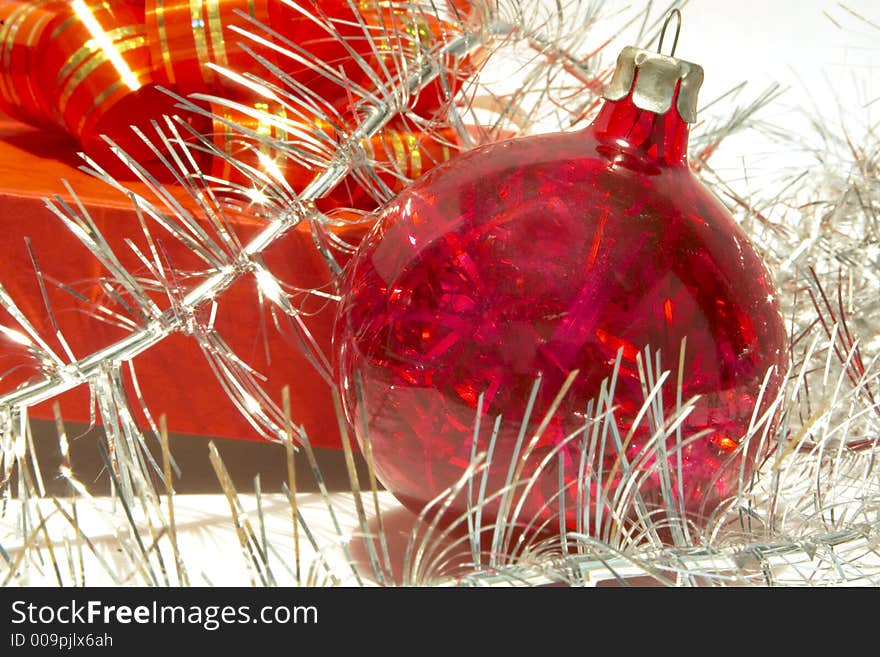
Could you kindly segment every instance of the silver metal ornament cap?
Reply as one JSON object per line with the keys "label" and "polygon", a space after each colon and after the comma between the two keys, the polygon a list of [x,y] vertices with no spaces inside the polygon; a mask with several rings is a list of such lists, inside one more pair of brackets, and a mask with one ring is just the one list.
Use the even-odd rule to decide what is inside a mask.
{"label": "silver metal ornament cap", "polygon": [[703,81],[704,76],[702,67],[694,63],[627,45],[620,53],[612,80],[606,88],[603,98],[613,101],[622,99],[631,93],[633,104],[640,109],[664,115],[671,108],[676,89],[678,88],[676,108],[682,120],[689,123],[695,123],[698,93]]}

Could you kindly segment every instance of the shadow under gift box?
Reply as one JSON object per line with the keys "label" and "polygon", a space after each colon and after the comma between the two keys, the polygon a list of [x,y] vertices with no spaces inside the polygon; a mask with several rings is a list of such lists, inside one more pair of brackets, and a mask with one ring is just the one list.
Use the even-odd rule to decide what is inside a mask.
{"label": "shadow under gift box", "polygon": [[[78,360],[126,336],[128,331],[88,316],[88,305],[52,282],[62,283],[93,302],[101,301],[123,315],[127,312],[95,282],[108,273],[41,200],[65,192],[61,179],[66,178],[122,263],[137,275],[151,276],[124,241],[129,237],[145,254],[150,251],[128,198],[77,169],[74,144],[64,136],[34,129],[0,115],[0,224],[3,256],[0,260],[0,282],[56,353],[63,354],[45,305],[24,238],[28,238],[46,281],[46,290],[58,325]],[[293,422],[302,424],[314,446],[339,446],[338,427],[329,387],[300,351],[278,333],[268,310],[260,308],[254,278],[245,275],[219,297],[215,329],[243,361],[268,378],[263,387],[280,405],[282,386],[291,386]],[[233,405],[216,378],[194,338],[175,333],[133,359],[140,390],[154,418],[166,412],[170,431],[230,438],[259,439],[259,435]],[[330,278],[327,267],[315,249],[307,228],[294,229],[265,255],[267,267],[283,281],[301,289],[326,288]],[[5,374],[0,382],[0,393],[5,393],[29,380],[43,377],[17,343],[0,335],[0,366]],[[206,266],[184,245],[152,221],[150,230],[166,262],[179,271],[201,271]],[[313,313],[305,322],[321,349],[329,355],[333,307],[319,298],[300,304]],[[88,386],[82,385],[60,397],[63,418],[70,421],[89,422],[90,411]],[[263,226],[263,221],[242,215],[229,217],[241,241],[245,243]],[[141,427],[149,426],[136,401],[127,366],[121,369]],[[31,417],[52,418],[52,401],[39,404],[30,410]],[[170,305],[162,293],[150,293],[160,309]],[[149,199],[154,199],[144,187],[132,182],[129,188]],[[194,203],[179,190],[175,192],[180,202],[192,209]],[[0,324],[16,327],[5,311],[0,311]],[[211,310],[209,303],[198,310],[206,320]],[[188,290],[199,278],[180,282]]]}

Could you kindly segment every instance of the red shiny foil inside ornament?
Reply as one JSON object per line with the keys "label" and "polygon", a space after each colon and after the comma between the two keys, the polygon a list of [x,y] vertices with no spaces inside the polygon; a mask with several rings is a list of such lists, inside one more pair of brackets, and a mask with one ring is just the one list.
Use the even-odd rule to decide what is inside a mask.
{"label": "red shiny foil inside ornament", "polygon": [[[385,208],[349,268],[335,330],[345,410],[363,448],[368,438],[379,480],[414,512],[461,479],[474,453],[492,453],[486,481],[486,500],[505,485],[513,459],[524,454],[570,372],[579,371],[569,390],[528,453],[519,479],[527,480],[541,467],[529,490],[515,489],[508,511],[521,504],[518,523],[557,527],[561,503],[566,527],[596,534],[604,532],[600,514],[619,523],[637,516],[681,509],[692,522],[704,522],[721,503],[732,498],[769,449],[759,433],[744,443],[766,374],[771,371],[760,411],[776,396],[787,365],[787,341],[771,281],[760,259],[722,204],[693,176],[686,163],[688,128],[674,108],[662,115],[640,110],[627,98],[604,105],[594,123],[583,131],[511,140],[476,149],[432,170]],[[614,427],[595,440],[583,437],[589,410],[620,357],[613,389]],[[658,422],[676,415],[679,361],[685,337],[680,400],[700,395],[692,411],[664,442],[652,438]],[[446,512],[449,520],[471,509],[484,476],[482,472],[456,496]],[[653,407],[635,423],[646,397],[638,363],[656,381],[664,370],[670,372]],[[542,379],[522,442],[517,440],[535,378]],[[499,495],[481,510],[485,525],[499,512]],[[658,467],[657,442],[666,449],[668,468]],[[483,395],[481,427],[473,445],[479,398]],[[493,446],[492,433],[497,416],[503,418]],[[623,485],[633,475],[634,487]]]}

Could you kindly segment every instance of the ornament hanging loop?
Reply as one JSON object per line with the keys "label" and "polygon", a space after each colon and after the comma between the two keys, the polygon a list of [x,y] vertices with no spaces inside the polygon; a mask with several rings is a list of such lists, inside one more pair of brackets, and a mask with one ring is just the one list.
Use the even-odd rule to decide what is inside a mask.
{"label": "ornament hanging loop", "polygon": [[665,36],[671,20],[674,16],[676,19],[676,25],[674,38],[671,51],[669,55],[670,57],[674,57],[677,48],[682,22],[682,18],[680,10],[676,8],[670,11],[662,26],[659,42],[656,53],[661,54]]}

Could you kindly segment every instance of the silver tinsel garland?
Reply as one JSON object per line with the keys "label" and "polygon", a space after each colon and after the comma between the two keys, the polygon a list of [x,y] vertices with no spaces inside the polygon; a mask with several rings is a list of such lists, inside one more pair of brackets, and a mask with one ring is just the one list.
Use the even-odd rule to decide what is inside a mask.
{"label": "silver tinsel garland", "polygon": [[[165,117],[143,141],[162,146],[169,169],[200,210],[190,213],[138,163],[117,148],[117,155],[154,194],[149,198],[135,194],[94,162],[86,161],[92,174],[129,197],[141,220],[143,241],[130,243],[144,265],[141,273],[124,269],[83,206],[55,197],[46,205],[106,268],[108,288],[118,299],[108,316],[130,330],[126,338],[82,359],[72,357],[62,336],[41,336],[1,286],[0,301],[10,317],[0,331],[26,350],[41,378],[0,396],[4,510],[19,532],[16,549],[0,549],[0,582],[26,585],[28,568],[55,569],[59,584],[82,582],[82,552],[87,551],[117,583],[188,584],[196,567],[179,556],[172,490],[174,464],[162,422],[143,432],[132,418],[144,402],[125,393],[122,372],[135,373],[130,359],[178,331],[197,341],[232,402],[266,438],[285,445],[291,471],[295,451],[307,458],[316,476],[321,521],[309,516],[292,480],[283,502],[290,507],[296,558],[286,558],[267,538],[262,507],[246,510],[215,447],[210,455],[254,584],[273,585],[281,567],[302,583],[517,585],[560,583],[589,586],[605,580],[674,585],[822,585],[879,583],[880,480],[875,465],[880,434],[878,363],[880,356],[880,141],[872,130],[856,136],[817,125],[810,148],[816,155],[815,167],[781,176],[775,187],[750,188],[747,180],[730,181],[713,170],[713,155],[734,132],[757,131],[781,140],[791,136],[761,121],[761,111],[779,98],[774,86],[738,104],[750,90],[739,88],[705,108],[690,141],[693,166],[729,207],[758,247],[776,281],[791,343],[791,367],[784,387],[763,417],[754,416],[748,439],[772,444],[772,455],[705,528],[694,527],[677,512],[673,491],[664,518],[640,513],[638,489],[649,468],[666,467],[667,460],[646,452],[625,467],[628,484],[617,488],[608,519],[585,517],[584,528],[548,538],[540,526],[514,535],[517,506],[491,527],[481,526],[479,509],[491,493],[479,489],[487,455],[474,454],[471,470],[433,509],[457,495],[470,495],[474,510],[451,527],[437,525],[426,510],[395,564],[382,518],[388,504],[372,474],[364,483],[353,470],[350,438],[342,436],[353,494],[335,497],[327,492],[309,441],[284,401],[273,400],[261,387],[259,374],[229,348],[211,319],[227,288],[241,277],[252,277],[277,326],[331,380],[328,356],[318,349],[303,320],[305,299],[335,300],[335,290],[296,290],[275,276],[260,256],[289,231],[305,223],[332,271],[339,271],[337,256],[353,249],[331,230],[339,219],[319,213],[312,203],[350,175],[379,203],[393,194],[379,175],[395,165],[370,156],[361,145],[393,118],[438,138],[451,127],[460,138],[449,149],[469,148],[502,135],[579,127],[595,108],[614,53],[584,52],[586,40],[618,19],[617,29],[639,25],[639,45],[652,43],[667,12],[684,3],[609,18],[602,3],[576,3],[556,8],[510,0],[482,5],[467,22],[442,8],[450,32],[428,48],[401,29],[394,62],[365,88],[354,88],[319,61],[310,64],[354,97],[360,122],[343,139],[290,118],[265,113],[260,120],[285,130],[288,140],[276,139],[227,120],[228,128],[255,151],[270,151],[312,167],[316,176],[304,189],[293,189],[269,161],[256,168],[219,150],[207,137],[186,134],[187,125]],[[73,490],[71,498],[47,500],[28,425],[28,408],[81,384],[89,387],[106,434],[105,455],[116,498],[130,524],[113,538],[124,556],[122,564],[107,562],[77,517],[104,509],[65,462],[60,471]],[[257,57],[262,74],[216,71],[287,110],[287,117],[314,114],[333,126],[342,124],[332,105],[292,82],[280,67]],[[409,110],[409,100],[431,81],[462,75],[457,66],[468,52],[482,64],[443,113],[428,120]],[[652,354],[646,354],[643,381],[646,394],[644,420],[664,446],[689,408],[687,399],[673,418],[656,414],[653,402],[664,373],[651,369]],[[151,233],[161,228],[186,244],[205,266],[198,276],[170,270],[156,253]],[[570,438],[587,451],[614,427],[612,394],[603,394],[592,405],[584,432]],[[254,202],[264,227],[244,244],[224,217],[224,209],[246,201]],[[254,183],[249,187],[201,174],[195,164],[196,150],[222,158]],[[189,111],[205,112],[198,100],[241,110],[232,100],[215,97],[179,98]],[[255,23],[241,34],[244,43],[266,43],[271,26]],[[299,62],[309,54],[276,38],[276,56]],[[412,15],[442,11],[431,2],[412,2]],[[300,569],[300,541],[313,557],[306,569]],[[62,455],[69,453],[61,417],[57,419]],[[316,536],[329,526],[334,532],[331,549]],[[508,481],[513,500],[530,481]],[[342,527],[344,515],[353,518],[356,540]],[[353,553],[353,541],[365,550],[364,568]],[[337,32],[332,22],[314,15],[331,36]],[[155,290],[166,292],[166,305],[156,304]]]}

